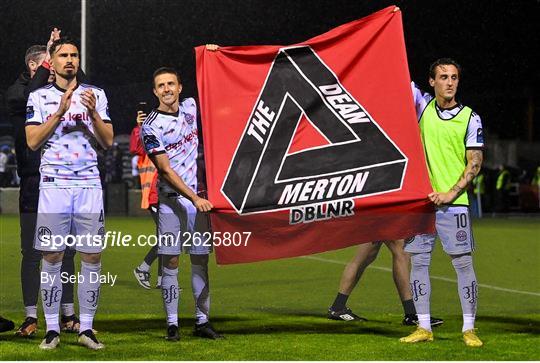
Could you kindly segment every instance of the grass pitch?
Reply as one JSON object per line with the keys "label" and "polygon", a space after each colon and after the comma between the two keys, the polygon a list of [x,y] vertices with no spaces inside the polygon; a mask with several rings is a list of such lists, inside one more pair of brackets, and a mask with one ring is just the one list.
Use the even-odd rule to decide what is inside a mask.
{"label": "grass pitch", "polygon": [[[5,360],[540,360],[540,282],[540,223],[538,219],[487,219],[476,221],[474,228],[477,247],[475,266],[479,282],[478,334],[486,345],[478,349],[467,348],[461,341],[461,314],[454,271],[448,258],[438,245],[432,261],[432,314],[445,319],[445,324],[435,330],[435,342],[405,346],[397,340],[413,330],[401,325],[402,311],[390,270],[391,260],[389,252],[383,247],[379,257],[365,275],[349,300],[349,306],[357,313],[367,318],[369,322],[334,322],[326,319],[326,310],[335,296],[343,266],[355,253],[355,247],[307,257],[220,267],[211,262],[211,317],[216,328],[226,336],[226,340],[216,341],[202,340],[191,335],[194,307],[190,283],[189,260],[183,255],[180,270],[180,284],[183,289],[180,306],[182,340],[177,343],[165,342],[165,319],[159,290],[143,290],[134,279],[132,270],[141,260],[147,249],[142,247],[117,247],[104,250],[102,274],[108,272],[119,275],[115,287],[103,285],[95,327],[106,349],[100,352],[92,352],[76,344],[76,335],[62,334],[60,348],[47,353],[38,349],[38,345],[44,334],[44,320],[40,314],[38,336],[33,339],[15,338],[12,332],[0,334],[0,359]],[[20,256],[18,217],[2,215],[0,219],[0,313],[20,324],[23,314],[19,272]],[[150,218],[129,218],[109,217],[106,228],[133,234],[151,234],[154,228]]]}

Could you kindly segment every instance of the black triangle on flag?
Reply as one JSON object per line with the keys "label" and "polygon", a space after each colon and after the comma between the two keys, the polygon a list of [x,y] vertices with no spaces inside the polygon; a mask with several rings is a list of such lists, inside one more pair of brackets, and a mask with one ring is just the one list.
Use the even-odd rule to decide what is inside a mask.
{"label": "black triangle on flag", "polygon": [[[280,49],[271,67],[248,121],[242,137],[237,147],[222,187],[222,192],[239,214],[246,214],[287,209],[298,206],[348,199],[399,190],[402,184],[407,158],[377,124],[361,104],[342,86],[337,77],[309,46],[301,46]],[[313,125],[330,143],[287,154],[299,123],[304,114]]]}

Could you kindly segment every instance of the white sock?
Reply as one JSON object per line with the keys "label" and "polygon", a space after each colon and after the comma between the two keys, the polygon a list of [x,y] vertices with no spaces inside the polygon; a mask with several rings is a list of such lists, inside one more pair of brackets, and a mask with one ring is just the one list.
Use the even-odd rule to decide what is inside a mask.
{"label": "white sock", "polygon": [[471,314],[463,314],[463,325],[462,332],[464,332],[468,330],[474,329],[475,317],[475,315]]}
{"label": "white sock", "polygon": [[[47,331],[53,330],[59,332],[60,332],[59,318],[59,312],[61,303],[62,289],[62,283],[60,279],[62,261],[51,263],[43,259],[42,261],[41,280],[40,287],[43,306],[43,310],[46,321]],[[44,276],[48,278],[43,279]]]}
{"label": "white sock", "polygon": [[59,314],[45,314],[45,317],[47,329],[45,330],[49,331],[53,330],[59,333],[60,333],[59,316]]}
{"label": "white sock", "polygon": [[27,317],[31,317],[37,319],[37,306],[35,305],[31,306],[25,306],[25,316]]}
{"label": "white sock", "polygon": [[94,316],[93,314],[80,314],[80,325],[79,332],[81,333],[87,330],[91,330],[92,329]]}
{"label": "white sock", "polygon": [[80,332],[90,329],[92,329],[93,320],[97,310],[100,292],[100,282],[92,280],[90,276],[99,276],[101,271],[101,263],[94,264],[81,261],[81,274],[84,278],[78,284],[78,295],[80,318]]}
{"label": "white sock", "polygon": [[171,314],[167,315],[167,322],[168,326],[169,326],[173,325],[178,326],[178,314]]}
{"label": "white sock", "polygon": [[74,303],[67,303],[65,304],[61,304],[61,307],[62,315],[67,316],[71,316],[75,314],[74,307]]}
{"label": "white sock", "polygon": [[420,327],[426,330],[431,331],[431,319],[430,314],[417,314]]}
{"label": "white sock", "polygon": [[144,261],[138,266],[138,269],[145,272],[149,272],[151,266],[149,265]]}

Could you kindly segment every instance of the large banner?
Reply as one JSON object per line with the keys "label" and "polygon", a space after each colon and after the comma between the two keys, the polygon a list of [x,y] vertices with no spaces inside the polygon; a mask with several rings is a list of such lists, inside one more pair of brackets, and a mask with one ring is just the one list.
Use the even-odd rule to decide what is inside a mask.
{"label": "large banner", "polygon": [[[228,264],[306,255],[376,240],[404,238],[423,232],[433,232],[433,210],[426,196],[431,191],[413,103],[400,12],[390,7],[362,19],[349,23],[302,43],[289,46],[261,46],[223,47],[214,53],[203,47],[196,47],[197,79],[200,102],[209,200],[216,206],[211,216],[213,230],[218,233],[221,246],[216,247],[218,264]],[[227,240],[220,238],[227,233]]]}

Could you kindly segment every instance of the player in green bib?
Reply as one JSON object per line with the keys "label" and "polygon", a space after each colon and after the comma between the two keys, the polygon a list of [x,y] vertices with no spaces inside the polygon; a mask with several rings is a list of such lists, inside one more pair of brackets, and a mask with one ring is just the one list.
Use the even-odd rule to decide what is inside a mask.
{"label": "player in green bib", "polygon": [[445,252],[450,256],[457,275],[459,293],[463,316],[463,340],[467,346],[478,347],[484,345],[475,332],[474,325],[477,305],[478,287],[472,260],[474,245],[468,208],[469,202],[466,191],[468,186],[480,171],[482,161],[483,135],[480,117],[468,107],[462,105],[455,99],[462,68],[452,59],[444,58],[436,61],[430,67],[429,82],[434,91],[435,97],[423,93],[413,84],[413,93],[429,175],[433,190],[427,197],[436,205],[436,234],[419,235],[406,240],[405,251],[411,253],[411,266],[410,282],[414,302],[418,317],[418,328],[411,334],[399,340],[405,343],[414,343],[434,340],[430,322],[430,286],[429,269],[436,236],[440,238]]}

